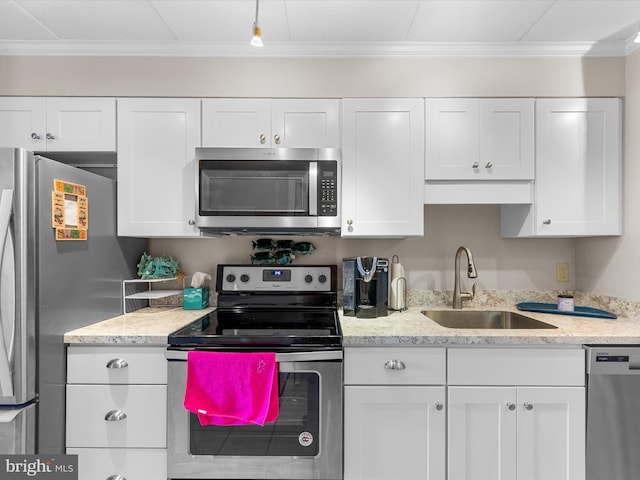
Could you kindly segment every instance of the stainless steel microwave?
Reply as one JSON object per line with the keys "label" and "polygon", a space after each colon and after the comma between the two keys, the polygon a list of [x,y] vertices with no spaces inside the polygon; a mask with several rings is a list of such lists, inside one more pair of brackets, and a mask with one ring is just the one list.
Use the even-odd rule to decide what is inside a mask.
{"label": "stainless steel microwave", "polygon": [[196,148],[196,193],[197,198],[196,225],[206,234],[315,234],[336,235],[340,233],[341,197],[341,157],[339,149],[331,148]]}

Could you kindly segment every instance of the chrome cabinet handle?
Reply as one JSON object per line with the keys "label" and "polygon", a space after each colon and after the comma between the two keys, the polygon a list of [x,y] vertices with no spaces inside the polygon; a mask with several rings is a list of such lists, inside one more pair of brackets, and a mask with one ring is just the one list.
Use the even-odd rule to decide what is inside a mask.
{"label": "chrome cabinet handle", "polygon": [[274,138],[275,143],[279,145],[281,143],[281,139],[279,135],[275,133]]}
{"label": "chrome cabinet handle", "polygon": [[394,370],[403,370],[407,367],[406,366],[402,361],[393,359],[388,361],[384,364],[385,369]]}
{"label": "chrome cabinet handle", "polygon": [[187,221],[189,222],[187,223],[191,226],[194,226],[196,222],[194,221],[196,220],[191,219]]}
{"label": "chrome cabinet handle", "polygon": [[442,403],[438,402],[435,405],[436,410],[441,411],[442,411],[444,407]]}
{"label": "chrome cabinet handle", "polygon": [[493,167],[493,166],[492,162],[487,162],[485,166],[485,168],[489,169]]}
{"label": "chrome cabinet handle", "polygon": [[479,164],[478,162],[474,162],[472,166],[473,169],[477,169],[479,168]]}
{"label": "chrome cabinet handle", "polygon": [[106,368],[113,369],[119,369],[128,367],[128,364],[124,359],[120,358],[110,360],[106,365]]}
{"label": "chrome cabinet handle", "polygon": [[526,402],[522,405],[524,405],[525,409],[529,411],[533,410],[534,407],[533,404]]}
{"label": "chrome cabinet handle", "polygon": [[516,409],[516,405],[515,404],[511,402],[507,402],[506,405],[509,410],[512,411]]}
{"label": "chrome cabinet handle", "polygon": [[127,418],[127,417],[126,413],[121,410],[114,410],[107,412],[104,417],[105,421],[111,421],[109,422],[117,421],[121,421]]}
{"label": "chrome cabinet handle", "polygon": [[45,136],[47,140],[54,140],[55,138],[55,136],[47,132]]}
{"label": "chrome cabinet handle", "polygon": [[353,220],[349,219],[348,221],[347,219],[347,225],[351,226],[353,224]]}
{"label": "chrome cabinet handle", "polygon": [[40,135],[36,134],[38,133],[33,132],[31,133],[31,137],[33,140],[37,140],[41,139]]}
{"label": "chrome cabinet handle", "polygon": [[128,480],[123,475],[115,474],[114,475],[110,475],[106,480]]}
{"label": "chrome cabinet handle", "polygon": [[550,225],[551,223],[551,219],[546,219],[548,220],[544,220],[542,223],[545,225]]}
{"label": "chrome cabinet handle", "polygon": [[260,134],[259,136],[259,140],[261,144],[265,144],[266,142],[266,135],[264,134]]}

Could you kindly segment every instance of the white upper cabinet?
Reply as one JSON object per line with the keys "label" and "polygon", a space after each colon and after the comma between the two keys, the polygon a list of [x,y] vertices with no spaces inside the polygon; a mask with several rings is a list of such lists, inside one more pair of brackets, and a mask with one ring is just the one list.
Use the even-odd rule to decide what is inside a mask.
{"label": "white upper cabinet", "polygon": [[424,100],[416,98],[396,98],[392,99],[343,99],[342,231],[342,237],[393,237],[420,236],[424,234],[423,222],[424,156]]}
{"label": "white upper cabinet", "polygon": [[134,98],[118,100],[118,235],[138,237],[177,237],[200,236],[199,230],[195,226],[195,148],[200,146],[200,100],[179,98]]}
{"label": "white upper cabinet", "polygon": [[532,200],[532,182],[534,174],[534,99],[530,98],[427,98],[426,103],[426,156],[424,201],[428,204],[530,204]]}
{"label": "white upper cabinet", "polygon": [[505,98],[485,99],[463,98],[426,99],[426,180],[532,180],[534,173],[534,99],[519,99]]}
{"label": "white upper cabinet", "polygon": [[622,235],[621,206],[621,100],[617,98],[573,98],[569,99],[539,99],[536,104],[536,173],[534,203],[528,206],[503,205],[501,215],[502,237],[553,236],[559,237],[580,236]]}
{"label": "white upper cabinet", "polygon": [[340,99],[204,99],[202,105],[202,119],[203,146],[211,147],[340,147]]}
{"label": "white upper cabinet", "polygon": [[0,103],[0,147],[17,147],[40,152],[81,151],[116,151],[116,102],[115,98],[67,97],[44,98],[38,97],[2,97]]}

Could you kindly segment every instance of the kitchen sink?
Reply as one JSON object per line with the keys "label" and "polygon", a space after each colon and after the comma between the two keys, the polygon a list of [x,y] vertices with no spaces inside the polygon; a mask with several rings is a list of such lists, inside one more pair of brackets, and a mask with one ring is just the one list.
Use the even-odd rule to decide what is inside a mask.
{"label": "kitchen sink", "polygon": [[462,310],[427,310],[422,312],[425,316],[444,327],[451,328],[474,329],[554,329],[558,327],[549,324],[515,312],[507,311],[484,311]]}

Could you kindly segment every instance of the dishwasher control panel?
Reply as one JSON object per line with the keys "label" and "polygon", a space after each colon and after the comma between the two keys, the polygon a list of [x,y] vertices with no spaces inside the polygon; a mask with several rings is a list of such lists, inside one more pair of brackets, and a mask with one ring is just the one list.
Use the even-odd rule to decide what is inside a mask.
{"label": "dishwasher control panel", "polygon": [[636,346],[597,346],[587,348],[587,375],[629,375],[640,374],[640,349]]}

